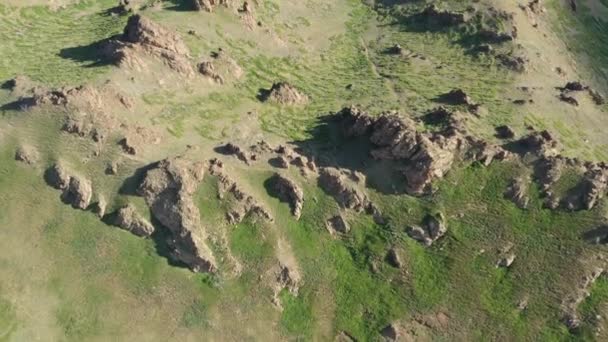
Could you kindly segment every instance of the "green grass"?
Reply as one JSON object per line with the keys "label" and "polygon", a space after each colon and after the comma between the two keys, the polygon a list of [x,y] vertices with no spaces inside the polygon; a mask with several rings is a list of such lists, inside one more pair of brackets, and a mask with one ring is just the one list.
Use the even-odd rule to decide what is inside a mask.
{"label": "green grass", "polygon": [[91,44],[121,32],[127,18],[111,16],[102,12],[116,3],[110,0],[93,1],[88,0],[54,13],[46,7],[35,7],[13,8],[0,4],[0,37],[4,43],[0,48],[0,79],[4,80],[19,75],[26,75],[37,81],[43,82],[47,85],[75,84],[96,78],[109,70],[109,66],[95,66],[97,50]]}

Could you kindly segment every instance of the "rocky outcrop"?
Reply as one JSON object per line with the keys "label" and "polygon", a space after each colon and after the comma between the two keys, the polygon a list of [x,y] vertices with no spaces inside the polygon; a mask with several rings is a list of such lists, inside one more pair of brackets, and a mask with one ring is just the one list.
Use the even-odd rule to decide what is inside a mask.
{"label": "rocky outcrop", "polygon": [[341,234],[345,234],[349,232],[350,231],[350,227],[348,223],[344,218],[342,215],[337,215],[328,219],[326,223],[328,231],[332,234],[338,233]]}
{"label": "rocky outcrop", "polygon": [[237,145],[233,143],[228,143],[218,147],[217,146],[216,151],[222,154],[235,156],[238,159],[242,161],[248,165],[250,165],[251,161],[256,160],[256,155],[249,152]]}
{"label": "rocky outcrop", "polygon": [[38,151],[33,147],[29,145],[20,145],[15,152],[15,160],[22,162],[29,165],[32,165],[37,163],[40,157]]}
{"label": "rocky outcrop", "polygon": [[236,181],[232,179],[224,169],[224,166],[222,162],[216,159],[212,159],[209,163],[208,168],[210,174],[217,177],[218,181],[218,195],[219,199],[224,199],[226,194],[231,194],[234,198],[235,201],[226,216],[230,224],[236,224],[241,222],[249,215],[254,215],[268,221],[272,222],[273,220],[272,216],[269,211],[254,198],[242,189]]}
{"label": "rocky outcrop", "polygon": [[561,205],[568,210],[589,210],[596,206],[599,201],[605,196],[608,189],[608,169],[592,164],[587,170],[579,183],[575,188],[571,190],[570,194],[562,200]]}
{"label": "rocky outcrop", "polygon": [[528,194],[529,180],[522,177],[517,177],[511,181],[507,189],[504,194],[505,197],[513,202],[518,208],[522,209],[526,209],[530,200]]}
{"label": "rocky outcrop", "polygon": [[282,175],[277,173],[275,173],[269,180],[269,184],[272,193],[274,193],[281,200],[289,203],[293,215],[298,221],[301,215],[304,201],[304,194],[301,188],[296,183]]}
{"label": "rocky outcrop", "polygon": [[431,182],[444,176],[450,169],[457,153],[466,141],[461,133],[463,129],[461,123],[450,114],[443,131],[436,133],[422,133],[417,131],[414,121],[394,113],[386,113],[376,118],[355,109],[347,108],[337,114],[346,137],[368,135],[373,147],[371,151],[371,156],[376,159],[385,160],[396,160],[404,162],[403,173],[406,180],[406,191],[411,194],[418,195],[428,192]]}
{"label": "rocky outcrop", "polygon": [[440,213],[435,215],[427,215],[424,219],[421,226],[411,226],[406,229],[406,233],[413,239],[422,243],[427,246],[431,245],[440,238],[447,232],[447,228],[443,214]]}
{"label": "rocky outcrop", "polygon": [[320,175],[318,181],[319,185],[323,190],[334,198],[342,208],[351,209],[360,212],[367,209],[371,203],[365,194],[364,194],[354,186],[348,182],[347,178],[337,169],[328,167],[320,169]]}
{"label": "rocky outcrop", "polygon": [[189,60],[189,50],[179,35],[165,28],[149,19],[138,14],[130,16],[122,36],[111,39],[105,43],[100,50],[100,54],[105,58],[112,61],[118,65],[126,65],[141,69],[145,63],[139,55],[147,55],[152,56],[162,61],[171,68],[176,71],[187,76],[194,76],[194,70]]}
{"label": "rocky outcrop", "polygon": [[590,294],[591,287],[597,280],[600,276],[605,275],[606,267],[603,263],[602,265],[595,265],[590,267],[577,285],[573,292],[565,298],[562,304],[563,316],[563,321],[570,331],[573,331],[580,327],[581,323],[578,313],[578,307]]}
{"label": "rocky outcrop", "polygon": [[278,82],[273,84],[270,90],[264,92],[261,96],[262,100],[282,105],[302,105],[308,103],[309,99],[308,96],[292,85],[286,82]]}
{"label": "rocky outcrop", "polygon": [[216,7],[219,6],[223,6],[227,7],[232,6],[235,1],[231,0],[190,0],[192,4],[192,8],[197,11],[200,11],[213,12]]}
{"label": "rocky outcrop", "polygon": [[389,265],[390,265],[396,268],[400,268],[403,266],[403,262],[400,255],[395,247],[391,247],[388,251],[385,258]]}
{"label": "rocky outcrop", "polygon": [[549,156],[557,154],[558,142],[548,130],[544,130],[539,132],[537,131],[533,132],[526,136],[525,136],[518,141],[518,144],[523,148],[525,152],[532,153],[541,156]]}
{"label": "rocky outcrop", "polygon": [[93,193],[91,181],[78,175],[75,175],[66,169],[64,167],[61,163],[56,163],[46,171],[45,176],[47,183],[57,189],[62,191],[61,199],[75,208],[82,209],[87,209],[91,203]]}
{"label": "rocky outcrop", "polygon": [[155,229],[153,225],[145,219],[138,213],[136,208],[132,204],[128,204],[117,211],[115,215],[114,225],[115,225],[137,236],[144,237],[149,237],[154,233]]}
{"label": "rocky outcrop", "polygon": [[151,169],[147,171],[145,177],[138,190],[138,194],[144,197],[154,217],[170,231],[169,245],[172,249],[172,254],[174,258],[186,264],[195,272],[212,272],[216,269],[214,257],[205,242],[206,234],[200,222],[200,214],[193,198],[194,194],[203,178],[205,166],[203,162],[193,162],[181,156],[160,161]]}

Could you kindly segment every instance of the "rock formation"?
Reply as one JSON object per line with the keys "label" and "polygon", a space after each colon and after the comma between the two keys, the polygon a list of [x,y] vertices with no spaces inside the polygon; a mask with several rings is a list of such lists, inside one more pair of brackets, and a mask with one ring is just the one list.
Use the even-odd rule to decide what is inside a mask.
{"label": "rock formation", "polygon": [[232,179],[224,169],[223,163],[216,159],[212,159],[209,163],[208,167],[210,174],[217,177],[218,181],[218,197],[223,200],[226,194],[231,194],[234,198],[236,203],[231,208],[227,215],[228,221],[232,224],[241,223],[246,216],[252,214],[271,222],[274,220],[268,210],[263,207],[254,197],[248,194],[238,185],[236,181]]}
{"label": "rock formation", "polygon": [[309,99],[308,96],[292,85],[286,82],[279,82],[273,84],[271,88],[262,95],[263,100],[271,102],[282,105],[300,105],[308,103]]}
{"label": "rock formation", "polygon": [[424,219],[421,226],[411,226],[406,229],[406,233],[413,239],[422,243],[427,246],[431,245],[440,238],[447,232],[447,228],[443,214],[440,213],[436,215],[427,215]]}
{"label": "rock formation", "polygon": [[271,191],[277,195],[279,199],[289,203],[293,216],[298,220],[300,218],[304,201],[304,194],[301,188],[291,180],[280,174],[276,173],[269,179],[269,186],[271,187]]}
{"label": "rock formation", "polygon": [[148,237],[152,235],[155,230],[154,226],[146,220],[138,213],[136,208],[131,204],[129,204],[117,210],[115,220],[113,224],[137,236],[144,237]]}
{"label": "rock formation", "polygon": [[512,180],[504,194],[504,196],[512,201],[521,209],[526,209],[528,205],[529,201],[528,190],[529,181],[522,177],[518,177]]}
{"label": "rock formation", "polygon": [[66,203],[70,204],[75,208],[86,210],[90,205],[93,194],[92,185],[90,180],[74,174],[65,169],[61,163],[56,163],[46,171],[45,176],[47,183],[57,189],[62,191],[61,199]]}
{"label": "rock formation", "polygon": [[138,194],[144,197],[154,217],[170,231],[169,245],[172,249],[172,255],[178,260],[186,264],[195,272],[213,272],[216,268],[213,256],[205,241],[206,237],[205,229],[201,226],[199,210],[194,201],[193,196],[203,178],[205,166],[203,162],[193,162],[181,156],[160,161],[155,167],[147,171],[145,177],[138,190]]}
{"label": "rock formation", "polygon": [[369,207],[371,203],[365,194],[349,183],[346,178],[338,169],[332,168],[321,168],[320,175],[318,181],[320,187],[334,198],[342,208],[351,209],[360,212]]}
{"label": "rock formation", "polygon": [[118,65],[127,65],[133,67],[141,68],[144,63],[139,54],[152,56],[162,61],[171,68],[176,71],[187,76],[194,76],[194,70],[189,60],[189,50],[179,35],[165,28],[149,19],[138,14],[130,16],[122,36],[112,39],[105,43],[100,52],[102,56],[112,61]]}

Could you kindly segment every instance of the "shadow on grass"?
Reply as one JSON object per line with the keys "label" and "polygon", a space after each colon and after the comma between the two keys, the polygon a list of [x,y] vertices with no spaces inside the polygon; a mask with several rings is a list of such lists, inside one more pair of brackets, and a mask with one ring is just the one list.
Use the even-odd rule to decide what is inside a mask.
{"label": "shadow on grass", "polygon": [[195,11],[194,6],[194,4],[193,4],[195,0],[169,0],[171,1],[167,1],[172,4],[172,6],[165,8],[168,10],[184,12],[187,11]]}
{"label": "shadow on grass", "polygon": [[74,61],[80,63],[89,63],[84,65],[84,67],[99,67],[113,64],[112,59],[106,56],[103,52],[104,49],[111,40],[115,40],[119,38],[118,36],[113,36],[90,44],[66,48],[61,49],[58,55],[62,58]]}

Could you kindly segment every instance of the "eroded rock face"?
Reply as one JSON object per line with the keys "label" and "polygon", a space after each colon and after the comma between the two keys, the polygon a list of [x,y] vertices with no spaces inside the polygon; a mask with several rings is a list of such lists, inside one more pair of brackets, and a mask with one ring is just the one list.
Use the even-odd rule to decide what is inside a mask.
{"label": "eroded rock face", "polygon": [[273,192],[283,201],[288,202],[291,208],[292,213],[297,220],[300,218],[302,211],[304,200],[304,194],[302,190],[296,183],[282,175],[277,173],[275,173],[269,181]]}
{"label": "eroded rock face", "polygon": [[90,205],[93,193],[91,181],[78,175],[75,175],[66,169],[64,167],[61,163],[56,163],[45,172],[45,178],[48,184],[57,189],[62,191],[61,199],[75,208],[86,210]]}
{"label": "eroded rock face", "polygon": [[370,203],[366,195],[361,192],[356,188],[348,183],[345,176],[337,169],[333,168],[322,168],[320,171],[320,175],[318,181],[321,188],[333,197],[341,207],[348,209],[352,209],[358,212],[362,211],[369,207]]}
{"label": "eroded rock face", "polygon": [[216,159],[212,159],[209,163],[208,168],[210,173],[218,178],[218,197],[222,200],[227,193],[232,194],[236,202],[227,214],[228,221],[232,224],[241,223],[246,216],[252,214],[271,222],[274,221],[269,211],[252,196],[246,193],[239,185],[236,181],[232,179],[224,169],[223,163]]}
{"label": "eroded rock face", "polygon": [[117,226],[132,233],[137,236],[144,237],[149,237],[154,233],[155,229],[153,225],[145,219],[138,213],[136,208],[131,203],[119,209],[116,213],[116,217],[114,223]]}
{"label": "eroded rock face", "polygon": [[204,175],[205,164],[201,162],[194,162],[182,157],[176,157],[160,161],[154,168],[149,170],[139,188],[138,192],[146,201],[154,217],[172,233],[168,244],[173,248],[172,254],[175,258],[189,266],[194,272],[214,272],[216,267],[213,256],[205,241],[206,237],[205,231],[201,225],[199,211],[192,197]]}
{"label": "eroded rock face", "polygon": [[428,215],[425,217],[421,226],[411,226],[406,229],[406,233],[413,239],[422,243],[427,246],[431,245],[440,238],[447,232],[447,228],[443,214],[440,213],[436,215]]}

